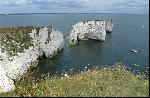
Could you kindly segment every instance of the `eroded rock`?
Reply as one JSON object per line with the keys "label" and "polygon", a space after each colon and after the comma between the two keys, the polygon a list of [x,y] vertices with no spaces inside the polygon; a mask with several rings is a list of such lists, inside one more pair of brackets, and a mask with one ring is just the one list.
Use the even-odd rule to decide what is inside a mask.
{"label": "eroded rock", "polygon": [[21,79],[22,76],[27,72],[28,68],[37,66],[39,60],[38,58],[43,55],[44,55],[47,57],[51,57],[64,47],[64,41],[63,36],[60,32],[55,30],[51,27],[47,27],[39,29],[27,27],[17,27],[19,28],[14,27],[14,28],[5,28],[0,29],[0,87],[2,90],[2,92],[7,92],[15,89],[14,81]]}
{"label": "eroded rock", "polygon": [[79,22],[73,26],[73,28],[70,33],[69,37],[68,37],[70,45],[75,45],[78,41],[79,40],[84,40],[93,39],[103,41],[105,41],[106,31],[112,32],[112,26],[113,28],[112,21],[110,20],[90,20],[86,21],[83,21]]}

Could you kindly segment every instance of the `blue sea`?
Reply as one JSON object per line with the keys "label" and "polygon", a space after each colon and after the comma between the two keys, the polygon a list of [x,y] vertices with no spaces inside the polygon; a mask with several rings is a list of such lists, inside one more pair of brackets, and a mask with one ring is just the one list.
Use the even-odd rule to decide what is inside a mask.
{"label": "blue sea", "polygon": [[[40,59],[40,61],[37,69],[34,70],[38,70],[39,75],[45,73],[43,74],[49,73],[52,75],[60,75],[64,73],[72,74],[73,73],[77,73],[86,70],[95,68],[100,68],[103,66],[111,66],[115,63],[117,62],[121,62],[127,66],[132,69],[133,72],[138,73],[142,73],[147,72],[148,74],[149,66],[149,15],[141,14],[26,14],[22,15],[0,15],[0,25],[1,27],[12,26],[27,26],[29,25],[43,27],[48,26],[52,26],[56,29],[60,31],[64,36],[65,39],[71,30],[73,25],[80,21],[84,19],[111,19],[114,21],[113,25],[113,29],[112,33],[107,33],[105,42],[95,41],[97,40],[80,41],[77,45],[73,46],[68,46],[66,43],[63,50],[59,52],[59,54],[55,56],[51,59],[44,58]],[[138,51],[138,53],[134,53],[130,51],[134,49]]]}

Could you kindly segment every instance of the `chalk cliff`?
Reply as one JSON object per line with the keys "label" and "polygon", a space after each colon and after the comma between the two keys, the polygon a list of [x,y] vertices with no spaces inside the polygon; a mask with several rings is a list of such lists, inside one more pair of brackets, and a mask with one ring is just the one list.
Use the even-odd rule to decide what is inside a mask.
{"label": "chalk cliff", "polygon": [[[38,59],[39,57],[44,55],[49,58],[56,54],[56,53],[64,47],[64,41],[62,33],[58,32],[60,31],[55,30],[51,27],[47,27],[39,29],[35,28],[27,27],[11,27],[13,28],[8,28],[0,29],[0,91],[5,92],[7,92],[15,89],[14,81],[21,79],[22,76],[27,72],[28,68],[33,67],[35,67],[38,63]],[[18,33],[13,33],[16,32]]]}
{"label": "chalk cliff", "polygon": [[112,32],[112,21],[110,20],[86,20],[88,21],[83,21],[79,22],[73,26],[73,29],[71,31],[69,36],[68,37],[68,38],[70,45],[75,45],[78,41],[79,40],[84,40],[93,39],[102,41],[106,41],[105,40],[106,33],[107,31]]}
{"label": "chalk cliff", "polygon": [[113,21],[111,20],[107,20],[109,19],[105,20],[105,26],[106,32],[112,32],[113,25]]}

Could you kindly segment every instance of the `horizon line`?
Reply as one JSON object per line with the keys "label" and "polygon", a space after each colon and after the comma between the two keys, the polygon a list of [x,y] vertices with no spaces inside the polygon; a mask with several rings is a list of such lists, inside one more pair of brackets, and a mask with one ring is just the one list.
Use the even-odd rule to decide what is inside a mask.
{"label": "horizon line", "polygon": [[38,13],[35,12],[31,13],[0,13],[0,15],[19,15],[32,14],[142,14],[146,15],[150,13],[89,13],[91,12],[85,13],[64,13],[66,12],[62,13],[44,13],[40,12]]}

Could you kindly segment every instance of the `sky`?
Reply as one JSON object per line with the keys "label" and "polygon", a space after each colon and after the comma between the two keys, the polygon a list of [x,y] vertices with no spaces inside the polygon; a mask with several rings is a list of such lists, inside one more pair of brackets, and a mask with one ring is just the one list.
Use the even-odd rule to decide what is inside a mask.
{"label": "sky", "polygon": [[149,14],[149,0],[0,0],[0,14],[4,14],[21,13],[128,13],[145,14]]}

